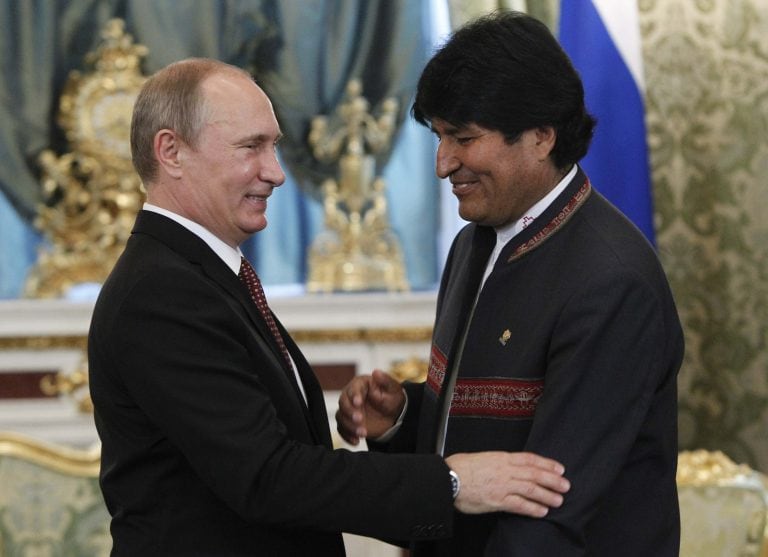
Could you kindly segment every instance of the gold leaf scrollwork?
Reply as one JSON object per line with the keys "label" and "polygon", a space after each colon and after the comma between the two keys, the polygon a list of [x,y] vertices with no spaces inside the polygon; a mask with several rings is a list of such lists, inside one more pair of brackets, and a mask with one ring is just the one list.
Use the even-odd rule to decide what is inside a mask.
{"label": "gold leaf scrollwork", "polygon": [[103,41],[95,52],[89,53],[85,61],[94,68],[90,73],[71,72],[61,96],[58,122],[64,131],[72,151],[61,156],[47,149],[37,157],[42,169],[42,190],[44,203],[39,206],[35,226],[45,234],[47,241],[27,279],[24,292],[27,297],[58,297],[66,294],[71,287],[80,283],[102,283],[127,242],[136,213],[143,203],[144,193],[140,180],[132,168],[129,141],[130,120],[135,99],[145,79],[139,70],[140,62],[147,52],[146,46],[133,44],[132,36],[125,33],[123,20],[113,19],[107,23],[101,34]]}
{"label": "gold leaf scrollwork", "polygon": [[40,388],[43,393],[50,396],[55,396],[66,395],[74,399],[77,403],[78,410],[83,413],[93,413],[93,404],[88,391],[88,379],[87,362],[84,360],[76,370],[70,373],[59,372],[55,374],[46,375],[40,381]]}
{"label": "gold leaf scrollwork", "polygon": [[325,228],[314,240],[309,250],[307,291],[315,292],[382,290],[405,291],[409,290],[399,241],[389,227],[384,179],[375,176],[376,168],[374,154],[388,147],[395,128],[395,117],[398,106],[394,99],[384,100],[380,117],[374,118],[369,111],[369,103],[361,94],[363,85],[357,80],[351,80],[347,87],[347,100],[341,104],[333,121],[324,116],[314,117],[308,140],[316,159],[325,162],[338,161],[338,179],[327,179],[322,185],[324,200]]}

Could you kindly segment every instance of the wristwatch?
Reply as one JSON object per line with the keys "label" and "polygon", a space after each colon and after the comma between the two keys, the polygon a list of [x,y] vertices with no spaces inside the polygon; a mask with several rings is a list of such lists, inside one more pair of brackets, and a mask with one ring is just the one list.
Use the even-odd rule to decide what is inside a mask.
{"label": "wristwatch", "polygon": [[461,486],[461,482],[459,477],[457,473],[452,470],[449,470],[450,480],[451,480],[452,496],[455,501],[460,491]]}

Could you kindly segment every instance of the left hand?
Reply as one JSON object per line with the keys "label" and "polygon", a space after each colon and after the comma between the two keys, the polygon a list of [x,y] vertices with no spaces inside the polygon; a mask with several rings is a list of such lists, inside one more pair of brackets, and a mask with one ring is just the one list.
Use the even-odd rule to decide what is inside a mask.
{"label": "left hand", "polygon": [[353,445],[357,445],[361,438],[371,437],[375,438],[382,435],[393,426],[402,411],[405,404],[405,394],[401,385],[388,374],[380,370],[374,370],[372,375],[355,377],[342,391],[339,401],[339,409],[336,414],[337,429],[342,438]]}

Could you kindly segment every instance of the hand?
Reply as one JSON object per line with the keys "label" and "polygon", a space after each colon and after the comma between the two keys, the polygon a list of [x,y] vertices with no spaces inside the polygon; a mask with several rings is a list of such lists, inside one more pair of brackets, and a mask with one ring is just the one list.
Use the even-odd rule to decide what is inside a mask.
{"label": "hand", "polygon": [[460,491],[454,503],[455,507],[463,513],[474,514],[502,511],[539,518],[545,516],[550,508],[559,507],[563,501],[563,496],[570,488],[570,483],[563,476],[564,468],[559,462],[530,453],[513,453],[497,451],[474,453],[457,453],[446,458],[446,463],[459,477],[461,484]]}
{"label": "hand", "polygon": [[371,376],[357,376],[343,388],[339,401],[339,409],[336,414],[337,429],[342,438],[353,445],[357,445],[361,438],[370,437],[375,438],[382,435],[393,426],[402,411],[405,404],[405,394],[401,385],[391,376],[380,370],[374,370]]}

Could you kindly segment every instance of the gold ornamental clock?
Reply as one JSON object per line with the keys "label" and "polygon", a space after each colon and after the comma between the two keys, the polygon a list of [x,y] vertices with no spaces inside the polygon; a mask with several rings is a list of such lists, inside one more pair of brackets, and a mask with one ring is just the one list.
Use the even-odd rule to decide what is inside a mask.
{"label": "gold ornamental clock", "polygon": [[31,297],[56,297],[69,295],[73,287],[83,284],[102,284],[127,241],[135,216],[144,200],[144,192],[139,178],[132,167],[130,151],[130,124],[134,103],[146,78],[140,71],[140,61],[147,53],[147,47],[133,43],[133,38],[124,32],[124,21],[114,18],[106,24],[101,33],[102,41],[97,49],[86,56],[86,64],[91,68],[88,72],[71,71],[60,98],[58,122],[65,133],[71,152],[60,155],[46,149],[37,157],[42,169],[42,191],[44,203],[39,205],[35,223],[49,241],[27,279],[24,295]]}
{"label": "gold ornamental clock", "polygon": [[90,53],[85,60],[93,64],[95,71],[85,74],[76,71],[72,71],[61,96],[59,121],[73,149],[77,152],[103,160],[122,159],[116,164],[130,163],[130,149],[129,142],[130,122],[134,103],[143,83],[147,78],[140,73],[140,61],[147,53],[146,46],[133,44],[132,36],[124,33],[124,22],[118,18],[108,21],[102,33],[104,41],[95,53]]}
{"label": "gold ornamental clock", "polygon": [[118,79],[111,77],[99,77],[86,80],[82,83],[74,104],[74,114],[80,115],[74,119],[74,124],[70,134],[70,139],[77,147],[79,152],[99,158],[117,157],[130,161],[130,146],[126,139],[129,135],[132,110],[137,95],[136,86],[141,84],[134,80]]}

